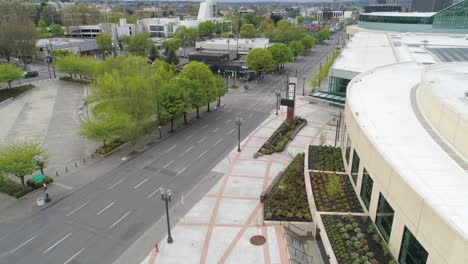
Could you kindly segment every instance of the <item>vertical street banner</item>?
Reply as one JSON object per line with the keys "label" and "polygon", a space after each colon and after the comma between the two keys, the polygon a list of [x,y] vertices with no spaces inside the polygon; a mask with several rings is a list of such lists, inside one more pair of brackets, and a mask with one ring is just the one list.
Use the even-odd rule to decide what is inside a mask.
{"label": "vertical street banner", "polygon": [[288,104],[287,113],[287,119],[288,123],[293,124],[294,120],[295,112],[295,98],[297,82],[297,78],[295,77],[290,77],[288,81],[287,93],[287,97],[286,98],[292,103]]}

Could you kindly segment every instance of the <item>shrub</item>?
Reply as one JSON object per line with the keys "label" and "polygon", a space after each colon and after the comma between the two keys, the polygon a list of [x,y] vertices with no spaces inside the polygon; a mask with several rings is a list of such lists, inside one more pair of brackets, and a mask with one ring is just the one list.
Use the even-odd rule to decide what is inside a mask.
{"label": "shrub", "polygon": [[[29,186],[33,189],[37,189],[43,187],[43,182],[35,182],[31,179],[28,179],[26,183],[27,183],[28,187]],[[53,181],[53,179],[51,177],[47,176],[45,178],[45,183],[48,184],[52,183]]]}
{"label": "shrub", "polygon": [[14,98],[29,90],[35,86],[31,85],[27,84],[29,85],[16,86],[18,87],[0,89],[0,102],[1,102],[10,98]]}
{"label": "shrub", "polygon": [[112,141],[104,146],[104,145],[96,149],[96,153],[102,155],[104,155],[115,149],[125,143],[120,139],[116,139]]}
{"label": "shrub", "polygon": [[21,184],[13,180],[12,180],[5,176],[0,176],[0,192],[2,192],[6,194],[14,197],[19,198],[25,195],[30,189],[24,189]]}
{"label": "shrub", "polygon": [[80,79],[76,79],[69,76],[63,76],[58,78],[63,81],[65,81],[78,83],[85,84],[90,84],[91,82],[92,81]]}

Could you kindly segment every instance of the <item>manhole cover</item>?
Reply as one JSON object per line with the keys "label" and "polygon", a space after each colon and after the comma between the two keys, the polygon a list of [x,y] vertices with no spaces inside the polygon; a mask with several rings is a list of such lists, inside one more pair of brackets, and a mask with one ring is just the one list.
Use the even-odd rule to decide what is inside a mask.
{"label": "manhole cover", "polygon": [[265,237],[260,235],[252,236],[250,240],[251,244],[259,246],[259,245],[263,245],[266,241],[266,238]]}

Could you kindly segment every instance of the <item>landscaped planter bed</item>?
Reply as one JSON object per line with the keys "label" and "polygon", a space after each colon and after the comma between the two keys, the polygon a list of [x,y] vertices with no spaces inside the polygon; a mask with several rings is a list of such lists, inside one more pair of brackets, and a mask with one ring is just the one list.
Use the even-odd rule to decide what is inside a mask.
{"label": "landscaped planter bed", "polygon": [[308,162],[310,170],[335,171],[344,172],[344,166],[341,153],[341,149],[336,147],[328,146],[318,146],[310,145],[309,148]]}
{"label": "landscaped planter bed", "polygon": [[276,152],[282,152],[285,148],[288,142],[293,139],[300,130],[307,124],[307,120],[301,118],[296,116],[294,119],[293,125],[288,124],[287,121],[283,122],[280,126],[265,143],[258,152],[254,154],[254,159],[259,155],[270,155]]}
{"label": "landscaped planter bed", "polygon": [[266,194],[264,205],[264,212],[265,220],[282,221],[311,221],[311,216],[307,199],[304,178],[304,154],[298,154],[285,170],[270,192]]}
{"label": "landscaped planter bed", "polygon": [[333,215],[322,215],[322,219],[330,242],[337,260],[341,264],[379,264],[396,263],[390,253],[388,248],[381,238],[368,216],[355,216],[347,215],[343,216]]}
{"label": "landscaped planter bed", "polygon": [[29,84],[27,85],[26,85],[10,88],[1,88],[0,91],[0,102],[1,102],[10,98],[15,98],[34,87],[33,85]]}
{"label": "landscaped planter bed", "polygon": [[95,151],[97,155],[106,156],[118,148],[125,143],[125,142],[119,139],[115,139],[109,143],[100,147]]}
{"label": "landscaped planter bed", "polygon": [[318,211],[335,212],[363,212],[362,207],[357,198],[348,176],[346,175],[338,175],[334,173],[316,172],[310,172],[311,182],[313,193],[315,203]]}

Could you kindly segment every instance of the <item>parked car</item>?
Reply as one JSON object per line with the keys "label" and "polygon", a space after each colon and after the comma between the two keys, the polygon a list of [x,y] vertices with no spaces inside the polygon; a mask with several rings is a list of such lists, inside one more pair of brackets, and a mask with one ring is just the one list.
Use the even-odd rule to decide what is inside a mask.
{"label": "parked car", "polygon": [[39,75],[38,72],[39,71],[28,71],[24,73],[24,77],[26,78],[30,78],[37,77]]}

